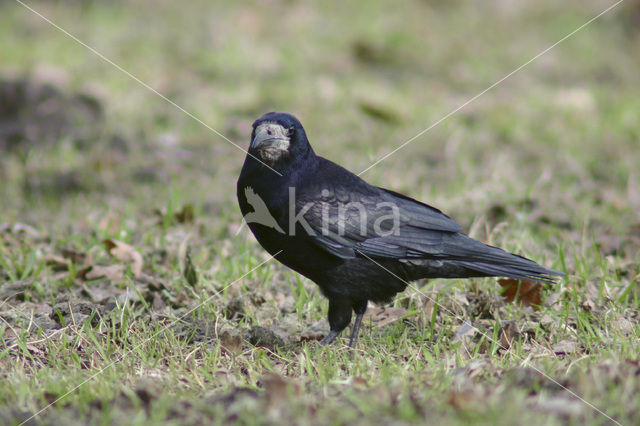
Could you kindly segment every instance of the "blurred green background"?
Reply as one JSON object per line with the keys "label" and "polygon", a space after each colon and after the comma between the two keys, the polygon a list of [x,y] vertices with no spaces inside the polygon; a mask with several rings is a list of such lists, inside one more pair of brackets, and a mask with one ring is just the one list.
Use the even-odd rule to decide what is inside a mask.
{"label": "blurred green background", "polygon": [[[36,2],[31,5],[49,19],[244,148],[252,120],[268,110],[290,111],[301,119],[317,152],[357,172],[362,170],[612,4],[598,1],[569,3],[504,1],[488,2],[331,2],[315,5],[294,1],[232,2],[107,2]],[[621,234],[638,206],[636,167],[638,163],[638,12],[631,2],[605,15],[368,172],[367,179],[410,194],[457,213],[457,219],[468,223],[496,202],[510,204],[533,194],[545,203],[545,214],[578,227],[599,215]],[[33,85],[51,83],[66,96],[85,94],[97,103],[99,117],[71,110],[65,120],[85,121],[83,150],[74,150],[75,134],[62,131],[45,144],[41,137],[3,152],[3,215],[25,215],[24,194],[6,187],[21,187],[72,205],[74,196],[50,181],[62,172],[91,198],[113,196],[110,205],[129,204],[131,193],[163,203],[165,187],[177,188],[190,199],[222,207],[233,202],[232,188],[244,154],[19,4],[2,2],[0,65],[5,79],[28,78]],[[149,182],[136,183],[136,175],[163,184],[149,192]],[[20,166],[10,157],[15,150],[28,153]],[[107,141],[115,134],[122,139],[113,150]],[[603,199],[598,207],[584,201],[594,197]],[[95,208],[94,199],[75,208]],[[129,152],[116,158],[117,147]]]}
{"label": "blurred green background", "polygon": [[[47,316],[61,294],[86,297],[85,286],[109,285],[112,292],[140,284],[129,270],[117,279],[88,282],[82,268],[111,262],[103,239],[123,240],[143,254],[146,274],[165,281],[160,301],[144,292],[130,315],[139,322],[158,301],[182,308],[229,283],[267,258],[245,228],[237,234],[241,220],[234,187],[245,154],[197,120],[246,149],[253,120],[269,110],[288,111],[300,119],[316,152],[357,173],[430,126],[610,6],[614,1],[343,1],[305,2],[293,0],[231,1],[25,1],[37,14],[15,1],[0,2],[0,290],[22,283],[20,294],[3,291],[5,325],[29,330],[16,341],[28,342],[43,334],[7,313],[22,303],[38,303]],[[584,356],[594,363],[616,358],[618,367],[636,354],[640,244],[640,2],[627,0],[363,174],[364,179],[432,204],[452,216],[473,236],[570,273],[566,281],[547,292],[549,315],[565,324],[590,316],[573,334],[546,334],[544,347],[567,338],[583,349],[540,368],[559,378]],[[367,415],[384,422],[425,420],[423,401],[448,406],[433,418],[464,423],[478,415],[488,423],[522,421],[529,400],[487,386],[460,397],[449,370],[429,370],[431,363],[448,364],[457,348],[396,338],[404,329],[401,320],[393,330],[372,335],[362,346],[380,356],[370,363],[351,361],[348,354],[322,355],[314,370],[296,347],[282,355],[288,376],[303,378],[307,393],[327,405],[325,418],[340,423]],[[65,345],[47,348],[43,359],[71,359],[70,365],[38,366],[39,378],[26,367],[5,334],[0,365],[11,365],[7,378],[19,390],[7,392],[5,400],[32,413],[86,377]],[[239,284],[239,294],[256,291],[297,301],[296,321],[306,327],[323,318],[326,305],[313,284],[272,263]],[[619,388],[607,393],[610,376],[598,388],[586,369],[572,387],[624,422],[639,405],[623,398],[637,393]],[[236,385],[262,389],[263,375],[276,370],[273,359],[248,349],[247,366],[229,373],[234,379],[219,389],[226,391]],[[442,387],[412,389],[414,411],[392,411],[393,401],[380,397],[376,385],[405,394],[412,371],[427,371]],[[93,392],[108,400],[135,381],[123,371],[87,389],[72,408],[90,413]],[[187,378],[183,391],[193,396],[210,387],[198,383],[204,372],[185,362],[171,367]],[[579,410],[530,417],[535,422],[586,421],[591,413],[581,404]],[[202,280],[193,292],[181,277],[187,243]],[[316,420],[314,404],[301,398],[288,422]],[[634,327],[618,336],[627,346],[603,338],[621,317]],[[234,293],[225,293],[200,314],[206,318],[221,313]],[[397,356],[413,351],[422,363],[396,372]],[[226,368],[228,360],[218,346],[206,367]],[[279,324],[281,316],[258,318],[247,314],[242,323]],[[435,287],[463,293],[470,284],[462,281]],[[419,310],[411,292],[395,306]],[[470,285],[474,292],[498,292],[481,280]],[[497,368],[494,379],[514,365],[502,358]],[[324,398],[332,392],[346,396],[351,405]],[[248,420],[262,419],[263,409],[252,406]],[[54,373],[68,369],[68,382],[61,386]],[[157,389],[168,407],[174,395]],[[616,375],[634,377],[620,367]],[[161,98],[165,96],[193,117]],[[377,353],[386,344],[391,354]],[[156,421],[168,420],[158,411]],[[81,261],[68,254],[82,253]]]}

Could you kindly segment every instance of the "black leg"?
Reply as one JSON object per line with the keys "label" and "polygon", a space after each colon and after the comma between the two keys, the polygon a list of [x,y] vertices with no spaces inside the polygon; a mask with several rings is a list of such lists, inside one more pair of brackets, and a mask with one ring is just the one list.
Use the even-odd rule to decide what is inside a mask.
{"label": "black leg", "polygon": [[339,334],[340,333],[333,330],[332,330],[321,340],[320,344],[324,346],[325,345],[331,344],[336,339]]}
{"label": "black leg", "polygon": [[366,311],[368,302],[366,301],[359,301],[353,305],[353,310],[355,311],[356,315],[351,335],[349,341],[349,347],[353,347],[357,339],[363,316]]}
{"label": "black leg", "polygon": [[330,326],[330,332],[321,342],[321,344],[326,345],[332,343],[341,332],[347,327],[351,320],[352,310],[351,301],[343,297],[336,297],[332,298],[329,298],[329,304],[328,319]]}
{"label": "black leg", "polygon": [[352,331],[350,337],[348,346],[352,348],[354,347],[355,342],[357,339],[361,322],[364,314],[356,314],[356,315]]}

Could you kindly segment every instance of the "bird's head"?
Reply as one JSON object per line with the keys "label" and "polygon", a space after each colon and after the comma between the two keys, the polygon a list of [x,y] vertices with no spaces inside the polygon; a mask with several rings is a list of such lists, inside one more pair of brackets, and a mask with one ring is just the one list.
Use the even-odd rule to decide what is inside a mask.
{"label": "bird's head", "polygon": [[249,152],[267,164],[272,167],[294,160],[299,160],[303,158],[312,151],[303,127],[297,118],[290,114],[278,112],[269,112],[257,119],[253,124],[253,128]]}

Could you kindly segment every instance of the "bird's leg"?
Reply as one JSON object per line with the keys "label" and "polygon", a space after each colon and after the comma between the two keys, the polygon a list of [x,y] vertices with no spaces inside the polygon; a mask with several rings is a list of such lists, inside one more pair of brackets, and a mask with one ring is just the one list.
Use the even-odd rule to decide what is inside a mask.
{"label": "bird's leg", "polygon": [[356,314],[355,318],[354,323],[350,337],[348,346],[353,348],[357,339],[363,316],[366,311],[368,302],[366,301],[359,301],[353,305],[353,309]]}
{"label": "bird's leg", "polygon": [[351,320],[352,312],[352,306],[351,301],[341,296],[337,297],[329,297],[329,304],[328,319],[330,326],[330,331],[321,342],[321,344],[326,345],[332,343],[341,332],[347,327]]}
{"label": "bird's leg", "polygon": [[364,314],[356,314],[356,315],[352,331],[350,337],[348,346],[352,348],[354,347],[355,342],[357,339],[361,322]]}

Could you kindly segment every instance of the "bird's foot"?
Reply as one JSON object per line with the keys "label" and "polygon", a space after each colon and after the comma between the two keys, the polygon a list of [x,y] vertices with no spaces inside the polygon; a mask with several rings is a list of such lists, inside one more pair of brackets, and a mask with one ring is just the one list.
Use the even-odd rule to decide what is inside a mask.
{"label": "bird's foot", "polygon": [[320,344],[324,346],[330,344],[335,341],[335,340],[339,334],[339,332],[333,330],[329,330],[331,331],[321,340]]}

